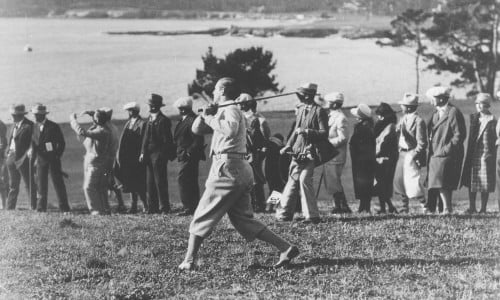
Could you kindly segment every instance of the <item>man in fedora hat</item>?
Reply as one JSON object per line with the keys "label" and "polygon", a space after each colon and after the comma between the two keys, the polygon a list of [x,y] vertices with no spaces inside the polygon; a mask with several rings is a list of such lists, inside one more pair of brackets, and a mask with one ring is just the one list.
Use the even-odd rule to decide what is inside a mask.
{"label": "man in fedora hat", "polygon": [[420,169],[425,166],[426,162],[427,134],[426,126],[424,121],[418,114],[417,109],[419,100],[418,95],[411,93],[405,93],[402,100],[399,103],[401,107],[403,114],[397,126],[398,142],[399,155],[394,178],[394,192],[402,198],[403,207],[400,212],[409,213],[409,203],[410,199],[424,198],[424,189],[420,174]]}
{"label": "man in fedora hat", "polygon": [[298,108],[294,132],[289,139],[286,146],[281,151],[282,155],[291,151],[293,157],[289,170],[289,177],[278,206],[276,210],[276,218],[280,221],[291,221],[296,207],[296,200],[299,195],[301,203],[302,211],[305,218],[304,223],[311,223],[316,224],[320,222],[319,212],[314,194],[313,179],[314,168],[318,165],[318,156],[313,149],[314,145],[322,139],[327,140],[328,136],[328,116],[326,111],[316,104],[314,100],[317,90],[317,85],[313,83],[306,83],[298,88],[297,93],[299,100],[304,104]]}
{"label": "man in fedora hat", "polygon": [[15,104],[10,107],[10,113],[13,119],[13,123],[10,127],[7,136],[8,142],[6,150],[6,162],[9,178],[9,190],[7,202],[7,209],[15,209],[19,192],[20,181],[22,177],[29,195],[32,209],[36,209],[37,202],[36,193],[36,188],[33,175],[31,161],[27,154],[31,144],[33,129],[33,122],[24,117],[27,113],[24,104]]}
{"label": "man in fedora hat", "polygon": [[108,118],[106,112],[99,110],[91,112],[85,112],[92,117],[94,124],[87,129],[83,129],[78,122],[76,113],[70,114],[70,124],[72,128],[77,134],[79,138],[83,142],[86,152],[84,159],[84,177],[83,188],[89,211],[93,215],[110,214],[108,199],[108,175],[110,171],[109,159],[112,154],[112,135],[111,131],[105,124]]}
{"label": "man in fedora hat", "polygon": [[191,128],[196,116],[192,109],[193,102],[191,97],[182,97],[175,101],[174,107],[178,109],[181,119],[177,124],[174,131],[174,140],[177,147],[177,157],[179,168],[177,180],[179,188],[179,195],[184,209],[177,215],[184,216],[193,214],[199,202],[200,194],[198,181],[199,165],[199,160],[205,160],[204,145],[204,137],[193,133]]}
{"label": "man in fedora hat", "polygon": [[65,149],[65,142],[63,134],[58,124],[47,119],[48,112],[46,106],[41,104],[36,104],[31,111],[35,117],[36,122],[34,125],[32,143],[32,155],[37,172],[37,181],[38,197],[37,210],[44,213],[47,209],[48,179],[49,170],[53,184],[59,203],[59,208],[61,212],[69,212],[70,208],[68,202],[67,192],[63,178],[61,163],[61,158]]}
{"label": "man in fedora hat", "polygon": [[0,120],[0,201],[1,209],[5,209],[6,205],[8,189],[8,178],[7,171],[5,167],[5,152],[7,145],[7,137],[6,139],[7,132],[7,128],[5,124]]}
{"label": "man in fedora hat", "polygon": [[114,168],[114,174],[124,193],[131,193],[132,203],[128,213],[137,213],[137,207],[138,197],[143,202],[144,211],[147,211],[146,188],[146,172],[145,165],[138,160],[141,152],[142,142],[146,127],[146,121],[141,118],[140,114],[140,106],[135,102],[129,102],[123,108],[129,113],[129,119],[125,124],[120,137]]}
{"label": "man in fedora hat", "polygon": [[458,108],[449,103],[450,95],[450,89],[442,86],[437,86],[428,90],[426,94],[431,100],[436,109],[427,127],[428,131],[429,144],[428,163],[428,197],[425,209],[430,212],[434,212],[436,208],[437,198],[439,197],[443,204],[443,214],[452,214],[452,191],[457,189],[460,178],[464,153],[464,141],[466,137],[466,127],[463,115]]}
{"label": "man in fedora hat", "polygon": [[150,109],[150,115],[147,122],[140,158],[146,165],[147,198],[148,202],[149,213],[170,213],[170,207],[168,191],[167,168],[168,161],[174,159],[176,155],[176,148],[173,139],[171,129],[171,122],[169,118],[162,114],[161,107],[164,106],[162,96],[153,93],[148,100],[148,104]]}

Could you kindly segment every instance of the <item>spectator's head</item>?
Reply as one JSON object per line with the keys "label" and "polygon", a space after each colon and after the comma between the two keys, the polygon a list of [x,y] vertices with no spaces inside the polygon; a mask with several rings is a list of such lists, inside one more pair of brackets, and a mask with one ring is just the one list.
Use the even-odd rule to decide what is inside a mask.
{"label": "spectator's head", "polygon": [[481,113],[489,113],[489,109],[491,105],[491,96],[487,93],[478,93],[475,100],[476,110]]}
{"label": "spectator's head", "polygon": [[318,86],[314,83],[303,83],[297,90],[297,95],[300,101],[307,104],[311,104],[314,103],[314,99],[316,95]]}
{"label": "spectator's head", "polygon": [[192,111],[192,107],[193,103],[192,97],[181,97],[175,101],[173,106],[178,109],[180,115],[184,116],[185,115],[186,115]]}
{"label": "spectator's head", "polygon": [[156,113],[160,112],[161,107],[164,106],[162,96],[153,93],[148,100],[148,103],[150,110],[151,113]]}
{"label": "spectator's head", "polygon": [[240,94],[240,90],[236,82],[233,78],[225,77],[220,79],[219,79],[215,86],[213,93],[215,103],[217,103],[229,100],[235,100]]}
{"label": "spectator's head", "polygon": [[140,111],[140,106],[135,102],[130,102],[126,104],[125,104],[123,108],[125,110],[128,112],[130,118],[138,116]]}
{"label": "spectator's head", "polygon": [[426,96],[430,99],[432,104],[437,107],[444,106],[447,104],[450,98],[450,94],[451,90],[449,88],[441,86],[436,86],[431,88],[426,92]]}
{"label": "spectator's head", "polygon": [[27,114],[26,109],[24,104],[14,104],[10,107],[9,111],[12,117],[14,122],[18,122],[25,118],[23,117]]}
{"label": "spectator's head", "polygon": [[397,117],[395,112],[390,105],[382,101],[375,111],[375,113],[377,116],[379,120],[383,120],[388,123],[396,123],[397,121]]}
{"label": "spectator's head", "polygon": [[257,103],[252,96],[246,93],[242,93],[236,100],[236,102],[241,102],[240,105],[240,109],[246,112],[246,111],[250,111],[250,110],[254,112],[256,111]]}
{"label": "spectator's head", "polygon": [[95,123],[102,126],[103,125],[108,121],[108,116],[107,112],[99,109],[98,109],[94,112],[93,117],[93,119],[94,123]]}
{"label": "spectator's head", "polygon": [[343,93],[337,92],[333,92],[328,94],[324,96],[325,105],[326,107],[332,110],[336,110],[341,108],[344,102],[344,97]]}
{"label": "spectator's head", "polygon": [[35,117],[35,120],[40,123],[44,121],[46,118],[46,116],[49,112],[48,113],[47,108],[45,105],[38,103],[32,108],[32,110],[31,111]]}
{"label": "spectator's head", "polygon": [[372,115],[372,111],[370,107],[367,105],[363,103],[362,103],[357,106],[358,107],[353,108],[350,110],[351,114],[359,120],[366,120],[371,119]]}
{"label": "spectator's head", "polygon": [[404,114],[412,113],[415,112],[418,106],[418,102],[419,98],[418,95],[411,93],[404,93],[403,98],[399,103]]}

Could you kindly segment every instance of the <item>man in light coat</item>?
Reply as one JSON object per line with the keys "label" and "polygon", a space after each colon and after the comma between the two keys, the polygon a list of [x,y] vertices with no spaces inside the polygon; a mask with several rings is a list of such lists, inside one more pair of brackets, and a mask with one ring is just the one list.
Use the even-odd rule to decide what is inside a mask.
{"label": "man in light coat", "polygon": [[424,189],[421,178],[420,173],[421,168],[425,166],[426,162],[427,135],[425,121],[417,114],[418,100],[418,95],[410,93],[405,93],[402,100],[399,103],[404,114],[401,118],[397,126],[399,156],[395,171],[394,182],[394,192],[402,197],[403,208],[399,211],[409,213],[409,199],[424,198]]}
{"label": "man in light coat", "polygon": [[333,159],[324,164],[323,169],[323,182],[319,182],[324,184],[329,194],[333,195],[334,207],[332,211],[333,214],[352,213],[352,212],[348,205],[341,180],[342,172],[346,163],[347,149],[347,145],[349,134],[347,118],[342,111],[342,107],[344,100],[344,95],[338,92],[334,92],[324,96],[325,105],[329,110],[329,118],[328,122],[329,130],[328,141],[340,152]]}
{"label": "man in light coat", "polygon": [[[205,109],[204,113],[196,118],[192,127],[193,132],[197,134],[206,134],[213,132],[211,147],[212,165],[206,183],[206,188],[195,211],[189,230],[190,234],[186,254],[184,260],[179,266],[179,270],[192,270],[195,266],[195,260],[200,247],[203,241],[213,230],[222,217],[227,213],[230,221],[239,233],[248,241],[258,239],[267,242],[280,250],[280,258],[274,267],[281,267],[287,264],[299,254],[299,249],[271,231],[263,224],[254,218],[251,204],[250,193],[253,183],[253,177],[251,167],[246,158],[246,121],[240,109],[235,105],[231,105],[240,93],[235,81],[230,78],[222,78],[217,83],[214,90],[214,100],[216,104]],[[217,109],[217,105],[226,105],[230,105]]]}
{"label": "man in light coat", "polygon": [[466,127],[463,115],[458,108],[449,103],[450,95],[450,91],[447,87],[438,86],[428,90],[426,94],[431,100],[436,109],[427,127],[428,131],[429,144],[428,163],[428,184],[429,194],[425,208],[431,212],[435,212],[437,198],[438,194],[443,203],[443,214],[452,214],[452,191],[458,188],[462,167],[464,152],[464,141],[466,137]]}
{"label": "man in light coat", "polygon": [[70,122],[71,128],[75,131],[85,148],[86,152],[84,158],[84,179],[83,188],[88,208],[92,215],[110,214],[108,199],[108,178],[110,171],[109,159],[113,152],[113,143],[111,130],[105,125],[108,117],[105,111],[97,110],[93,113],[86,111],[93,119],[94,124],[89,129],[83,129],[78,122],[76,113],[70,114]]}

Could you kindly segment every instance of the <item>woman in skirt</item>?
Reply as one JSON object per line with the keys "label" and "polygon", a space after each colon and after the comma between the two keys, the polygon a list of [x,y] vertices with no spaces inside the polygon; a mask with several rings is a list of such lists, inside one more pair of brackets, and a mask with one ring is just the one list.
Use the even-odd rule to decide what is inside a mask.
{"label": "woman in skirt", "polygon": [[352,162],[352,168],[355,198],[360,200],[359,213],[364,212],[370,213],[370,204],[373,191],[373,186],[375,170],[375,137],[373,131],[373,121],[371,116],[372,112],[369,106],[365,104],[360,104],[355,108],[351,109],[351,114],[357,119],[349,145]]}
{"label": "woman in skirt", "polygon": [[391,198],[393,194],[393,181],[395,172],[396,164],[398,160],[398,137],[396,133],[396,128],[397,118],[396,114],[389,104],[382,102],[377,108],[375,112],[377,116],[378,120],[375,124],[374,131],[376,142],[376,162],[375,177],[376,183],[374,189],[374,195],[378,196],[380,203],[380,207],[379,214],[386,213],[386,203],[388,207],[389,213],[393,213],[397,212],[392,203]]}
{"label": "woman in skirt", "polygon": [[480,213],[486,212],[488,198],[490,193],[495,191],[496,143],[497,138],[495,129],[497,123],[496,119],[489,110],[491,103],[491,98],[489,94],[485,93],[479,93],[475,99],[477,113],[470,114],[470,132],[467,151],[462,176],[462,186],[469,187],[469,208],[463,213],[470,214],[477,212],[475,202],[477,192],[481,193],[481,204]]}

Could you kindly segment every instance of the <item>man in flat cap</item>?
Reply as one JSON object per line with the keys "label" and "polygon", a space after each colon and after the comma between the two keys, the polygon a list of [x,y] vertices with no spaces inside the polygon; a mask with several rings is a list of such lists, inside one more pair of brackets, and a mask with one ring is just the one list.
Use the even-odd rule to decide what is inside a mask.
{"label": "man in flat cap", "polygon": [[204,137],[193,133],[191,128],[196,116],[192,109],[193,102],[191,97],[183,97],[174,102],[174,106],[179,112],[181,119],[177,124],[174,131],[174,140],[177,147],[177,158],[179,167],[179,171],[177,179],[180,198],[184,209],[177,215],[181,216],[193,215],[199,201],[200,195],[198,180],[199,172],[199,164],[200,160],[205,160],[204,145]]}
{"label": "man in flat cap", "polygon": [[329,118],[328,122],[329,128],[328,140],[338,151],[340,153],[331,160],[323,165],[323,180],[320,184],[324,183],[329,194],[333,195],[334,205],[332,212],[333,214],[352,213],[351,209],[349,208],[342,184],[341,180],[342,172],[346,163],[347,149],[347,145],[349,134],[347,118],[342,111],[342,106],[344,102],[344,95],[339,92],[328,93],[324,98],[325,105],[329,110]]}
{"label": "man in flat cap", "polygon": [[240,107],[244,115],[247,122],[247,147],[250,157],[249,161],[253,171],[255,183],[252,193],[252,199],[254,212],[264,212],[266,208],[264,189],[264,185],[266,182],[263,172],[263,164],[266,153],[268,143],[270,136],[270,128],[264,116],[256,111],[257,107],[257,100],[256,102],[250,94],[242,93],[236,100],[237,102],[241,102]]}
{"label": "man in flat cap", "polygon": [[[235,104],[218,108],[210,105],[193,123],[192,131],[198,134],[208,134],[213,132],[210,152],[212,156],[212,165],[206,183],[206,188],[201,198],[190,225],[188,246],[184,260],[179,266],[179,270],[191,270],[196,267],[196,257],[204,239],[208,237],[222,217],[227,213],[229,219],[238,232],[248,241],[258,239],[277,247],[280,252],[280,258],[274,267],[281,267],[287,264],[299,254],[299,249],[271,231],[263,224],[254,218],[250,198],[250,191],[253,184],[253,176],[251,168],[246,158],[246,122],[240,109]],[[233,104],[240,91],[234,79],[230,78],[222,78],[217,83],[213,92],[216,105]]]}
{"label": "man in flat cap", "polygon": [[110,166],[109,168],[110,172],[108,175],[108,189],[115,194],[115,197],[118,203],[117,212],[120,213],[126,213],[126,207],[124,203],[122,193],[115,180],[114,167],[115,162],[119,144],[120,133],[117,127],[112,122],[113,109],[108,107],[103,107],[98,109],[106,113],[107,119],[105,126],[109,128],[112,134],[112,150],[110,153],[109,162]]}
{"label": "man in flat cap", "polygon": [[449,103],[450,95],[450,91],[447,87],[438,86],[428,90],[426,94],[431,100],[436,109],[427,127],[429,140],[428,167],[428,184],[429,194],[425,208],[431,212],[435,212],[438,195],[443,203],[443,214],[452,214],[452,191],[457,189],[460,178],[464,153],[464,141],[466,137],[466,127],[463,115],[458,108]]}
{"label": "man in flat cap", "polygon": [[35,117],[36,122],[34,125],[32,143],[32,156],[35,162],[37,176],[38,200],[37,211],[44,213],[47,209],[48,179],[49,171],[52,179],[53,184],[59,203],[59,208],[61,212],[70,212],[67,193],[63,177],[61,162],[61,158],[65,149],[65,142],[63,134],[58,124],[47,119],[48,112],[46,106],[41,104],[36,104],[31,111]]}
{"label": "man in flat cap", "polygon": [[0,120],[0,201],[1,209],[6,209],[7,198],[8,192],[8,178],[7,171],[5,165],[5,151],[7,147],[7,128],[5,124]]}
{"label": "man in flat cap", "polygon": [[142,201],[145,213],[148,208],[146,194],[146,171],[144,163],[139,161],[142,146],[142,142],[146,128],[146,121],[141,118],[140,114],[140,106],[135,102],[131,102],[124,105],[123,109],[127,111],[129,115],[129,119],[125,124],[120,137],[114,168],[114,175],[117,180],[119,186],[121,186],[123,192],[131,194],[132,200],[131,206],[128,213],[137,213],[137,208],[138,198]]}
{"label": "man in flat cap", "polygon": [[170,213],[171,209],[169,201],[167,173],[167,164],[169,160],[173,160],[176,155],[176,151],[172,136],[170,119],[163,114],[160,109],[164,106],[162,96],[153,93],[148,101],[150,113],[147,123],[141,151],[140,160],[146,164],[147,197],[149,213]]}
{"label": "man in flat cap", "polygon": [[23,104],[11,105],[10,112],[13,119],[13,123],[10,127],[7,135],[6,162],[9,178],[9,190],[7,202],[7,209],[15,209],[19,192],[20,181],[22,177],[29,195],[32,209],[35,210],[37,205],[36,188],[32,168],[32,162],[28,156],[28,151],[31,147],[31,143],[33,130],[33,122],[25,118],[26,110]]}
{"label": "man in flat cap", "polygon": [[89,211],[93,215],[110,214],[108,198],[108,176],[110,172],[110,165],[109,161],[111,156],[113,156],[113,148],[112,133],[110,129],[105,125],[108,119],[108,115],[103,110],[97,110],[93,112],[86,111],[92,118],[94,124],[87,129],[83,129],[78,122],[76,113],[70,114],[70,125],[84,145],[86,152],[84,158],[84,177],[83,188]]}
{"label": "man in flat cap", "polygon": [[300,101],[304,104],[298,108],[295,128],[285,147],[281,151],[282,154],[292,152],[292,160],[289,170],[289,178],[281,197],[279,205],[276,210],[276,218],[280,221],[291,221],[296,207],[296,201],[299,196],[303,214],[305,218],[304,223],[311,223],[316,224],[320,222],[319,212],[314,193],[313,180],[313,176],[314,168],[318,165],[319,157],[313,149],[316,143],[322,139],[327,140],[328,136],[328,116],[326,111],[316,104],[314,100],[317,90],[317,85],[312,83],[305,83],[298,89],[297,94]]}
{"label": "man in flat cap", "polygon": [[420,174],[421,168],[425,166],[426,162],[427,136],[427,129],[424,120],[419,116],[417,111],[418,103],[418,95],[410,93],[405,93],[402,100],[399,103],[401,107],[403,114],[397,126],[399,155],[394,178],[394,192],[402,198],[403,207],[400,212],[409,213],[409,203],[410,199],[423,199],[425,191],[423,185]]}

